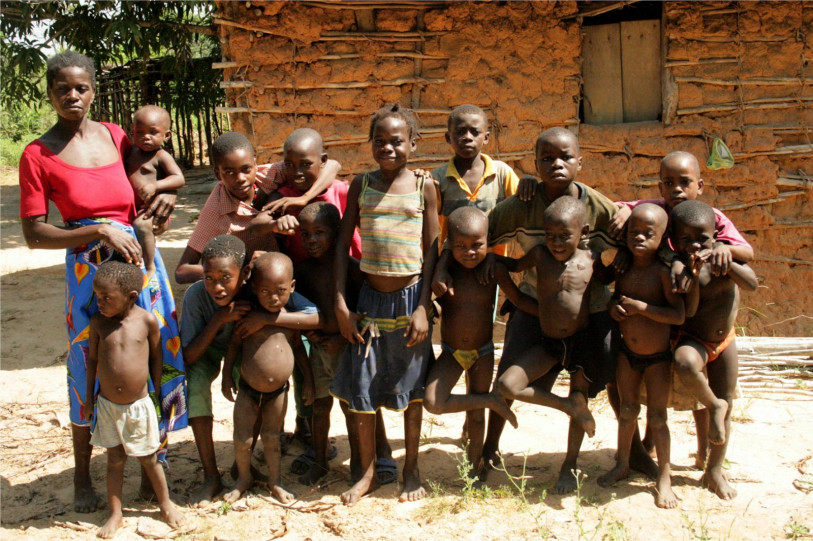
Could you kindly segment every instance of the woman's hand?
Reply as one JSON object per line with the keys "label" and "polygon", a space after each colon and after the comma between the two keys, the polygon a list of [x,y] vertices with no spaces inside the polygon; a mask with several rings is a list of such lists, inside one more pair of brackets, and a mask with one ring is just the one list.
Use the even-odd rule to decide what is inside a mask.
{"label": "woman's hand", "polygon": [[155,217],[155,222],[160,224],[166,221],[174,210],[177,198],[177,192],[172,191],[156,194],[143,214],[145,217]]}
{"label": "woman's hand", "polygon": [[103,223],[98,230],[102,241],[111,248],[121,254],[127,262],[140,265],[142,261],[141,257],[142,255],[141,248],[135,237],[115,227]]}

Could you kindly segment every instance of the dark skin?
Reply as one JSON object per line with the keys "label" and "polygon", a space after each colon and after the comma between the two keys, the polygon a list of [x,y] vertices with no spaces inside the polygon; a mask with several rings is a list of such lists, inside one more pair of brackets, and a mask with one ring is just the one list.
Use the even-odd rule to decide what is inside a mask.
{"label": "dark skin", "polygon": [[[58,70],[48,91],[48,97],[57,115],[57,123],[39,139],[53,153],[64,162],[72,166],[83,168],[101,167],[122,160],[107,128],[87,117],[95,92],[95,86],[89,75],[83,68],[73,66]],[[47,223],[49,217],[45,214],[21,219],[23,235],[30,249],[66,249],[101,240],[129,262],[140,264],[142,257],[141,247],[135,238],[108,224],[66,228]],[[91,451],[89,426],[72,425],[72,437],[75,467],[74,480],[74,510],[85,514],[94,511],[100,502],[92,486],[89,471]],[[165,197],[156,197],[143,215],[165,220],[174,209],[175,195],[165,193]],[[142,478],[143,493],[150,484],[145,474]]]}
{"label": "dark skin", "polygon": [[[625,345],[636,354],[647,355],[669,351],[671,326],[682,324],[685,317],[683,299],[672,291],[669,269],[658,258],[658,252],[667,224],[667,215],[661,208],[654,205],[642,205],[633,212],[627,228],[627,246],[633,257],[633,267],[616,279],[616,293],[619,297],[610,302],[609,308],[611,316],[618,322]],[[658,456],[659,469],[656,485],[656,506],[664,508],[677,507],[677,498],[672,491],[670,475],[670,435],[666,420],[666,409],[670,390],[671,367],[669,362],[660,362],[646,367],[642,373],[633,369],[625,353],[619,351],[617,383],[621,397],[621,408],[619,418],[617,463],[613,469],[599,479],[599,485],[608,486],[627,477],[630,472],[630,448],[640,409],[640,387],[642,379],[647,386],[647,423],[653,435]]]}
{"label": "dark skin", "polygon": [[[130,404],[147,396],[148,389],[147,382],[151,378],[155,389],[159,389],[162,367],[162,358],[158,323],[152,314],[135,305],[139,291],[124,292],[118,284],[98,278],[94,279],[94,288],[100,311],[91,318],[89,333],[90,346],[87,367],[87,398],[84,414],[89,421],[94,409],[94,387],[98,375],[101,396],[115,404]],[[112,538],[122,523],[122,493],[124,470],[127,456],[122,445],[108,449],[107,484],[110,517],[97,533],[98,538]],[[162,466],[157,462],[157,452],[137,458],[151,483],[158,501],[162,516],[171,527],[176,528],[183,522],[183,517],[171,502]]]}
{"label": "dark skin", "polygon": [[[503,266],[498,269],[496,280],[486,285],[480,284],[474,270],[485,258],[487,246],[487,218],[483,215],[481,221],[469,224],[450,221],[449,239],[455,259],[449,270],[456,284],[458,295],[445,295],[439,298],[443,315],[441,334],[443,342],[452,348],[462,350],[477,349],[492,339],[493,324],[492,319],[497,283],[506,292],[506,296],[518,305],[532,311],[536,304],[533,299],[521,293]],[[485,424],[485,408],[499,413],[516,428],[516,417],[498,393],[489,391],[493,377],[494,355],[490,353],[479,358],[466,372],[467,394],[452,394],[452,390],[463,372],[463,366],[445,349],[428,373],[424,406],[430,413],[439,414],[466,411],[467,449],[468,461],[473,465],[472,476],[476,476],[480,470]]]}
{"label": "dark skin", "polygon": [[[685,332],[703,341],[720,342],[732,331],[739,304],[739,287],[752,291],[759,285],[754,271],[747,265],[732,262],[726,275],[716,276],[709,260],[714,239],[714,222],[691,224],[674,222],[672,233],[672,240],[678,254],[691,272],[693,279],[686,301],[687,319],[683,327]],[[682,381],[705,407],[708,412],[709,424],[708,439],[711,445],[703,482],[722,499],[731,499],[736,496],[736,491],[728,485],[722,470],[730,429],[731,402],[736,384],[736,348],[733,343],[713,362],[707,364],[708,353],[705,347],[690,336],[684,336],[675,348],[676,370]],[[708,382],[702,373],[703,367],[708,367]]]}
{"label": "dark skin", "polygon": [[[404,120],[397,117],[388,117],[378,122],[373,131],[372,144],[373,156],[381,168],[370,175],[370,189],[396,194],[409,194],[415,191],[418,179],[407,167],[407,160],[416,147],[416,141]],[[357,326],[359,316],[350,312],[346,301],[347,293],[346,280],[349,248],[353,233],[359,221],[359,208],[358,201],[362,184],[362,176],[356,176],[349,189],[347,206],[341,225],[336,250],[335,268],[336,286],[336,316],[341,334],[352,344],[365,343]],[[391,292],[403,289],[422,278],[424,284],[430,284],[437,255],[438,220],[436,195],[433,183],[427,181],[424,185],[424,204],[422,242],[423,267],[420,275],[399,277],[365,274],[365,279],[372,288],[382,292]],[[353,505],[364,495],[376,489],[379,485],[375,472],[375,443],[376,419],[374,415],[353,413],[352,417],[358,436],[362,478],[341,496],[344,504]],[[418,467],[418,447],[422,414],[422,405],[414,401],[404,413],[406,458],[403,475],[403,488],[399,501],[413,501],[422,499],[425,494]],[[407,348],[422,343],[429,334],[430,287],[422,287],[418,306],[411,316],[404,335],[408,337]]]}
{"label": "dark skin", "polygon": [[482,148],[487,145],[490,137],[487,121],[482,115],[474,114],[462,114],[454,119],[445,136],[446,141],[453,148],[455,155],[453,159],[457,171],[473,194],[483,176],[485,169],[485,163],[481,156]]}

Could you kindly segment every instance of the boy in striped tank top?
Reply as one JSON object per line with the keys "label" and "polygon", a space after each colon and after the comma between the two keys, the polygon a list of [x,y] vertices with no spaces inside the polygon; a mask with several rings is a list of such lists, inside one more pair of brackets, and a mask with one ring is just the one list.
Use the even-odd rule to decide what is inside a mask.
{"label": "boy in striped tank top", "polygon": [[[380,485],[375,473],[375,445],[376,413],[381,407],[404,412],[406,453],[400,501],[415,501],[425,496],[418,467],[418,448],[427,368],[433,357],[430,322],[431,278],[437,256],[438,214],[434,185],[407,169],[408,158],[417,146],[418,126],[412,112],[396,104],[381,108],[372,117],[369,136],[379,170],[355,177],[349,189],[347,206],[341,223],[335,258],[336,297],[335,310],[340,332],[351,343],[338,367],[330,393],[345,403],[351,414],[350,423],[355,429],[362,476],[341,498],[345,504],[352,505]],[[348,250],[356,225],[360,229],[362,244],[361,270],[364,275],[364,283],[359,294],[356,313],[350,313],[346,302]]]}

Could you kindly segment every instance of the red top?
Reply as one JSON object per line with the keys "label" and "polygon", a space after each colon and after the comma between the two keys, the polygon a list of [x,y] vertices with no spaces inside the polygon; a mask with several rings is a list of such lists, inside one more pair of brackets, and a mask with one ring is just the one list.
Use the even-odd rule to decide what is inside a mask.
{"label": "red top", "polygon": [[[136,214],[133,190],[127,176],[122,159],[101,167],[84,168],[71,165],[60,159],[39,140],[35,140],[26,147],[22,155],[19,168],[20,190],[20,218],[46,215],[48,211],[48,199],[52,200],[66,223],[83,218],[107,218],[127,225],[131,224]],[[130,147],[129,139],[123,130],[115,124],[101,123],[109,130],[112,140],[122,157],[126,155]]]}
{"label": "red top", "polygon": [[[336,178],[330,187],[324,192],[314,197],[311,202],[329,202],[339,209],[339,215],[343,216],[347,203],[348,183]],[[293,236],[285,237],[285,247],[284,252],[291,258],[294,263],[298,263],[309,257],[304,249],[301,238],[301,233],[298,228]],[[357,229],[352,239],[349,252],[351,256],[357,259],[361,259],[361,239]],[[300,197],[303,192],[288,185],[282,185],[277,191],[284,197]],[[299,215],[300,209],[286,211],[295,217]]]}

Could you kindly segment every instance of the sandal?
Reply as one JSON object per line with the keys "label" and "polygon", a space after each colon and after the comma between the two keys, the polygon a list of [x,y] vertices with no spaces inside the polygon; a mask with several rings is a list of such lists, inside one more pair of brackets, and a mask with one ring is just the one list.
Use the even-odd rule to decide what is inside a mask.
{"label": "sandal", "polygon": [[[315,461],[315,450],[310,446],[306,451],[298,456],[292,461],[290,469],[291,473],[298,475],[303,475],[309,472],[312,467],[318,465]],[[336,446],[331,446],[331,449],[327,457],[328,461],[334,459],[338,453]]]}
{"label": "sandal", "polygon": [[398,472],[397,467],[397,462],[392,458],[381,457],[377,459],[375,465],[376,475],[380,484],[383,485],[390,484],[397,481]]}

